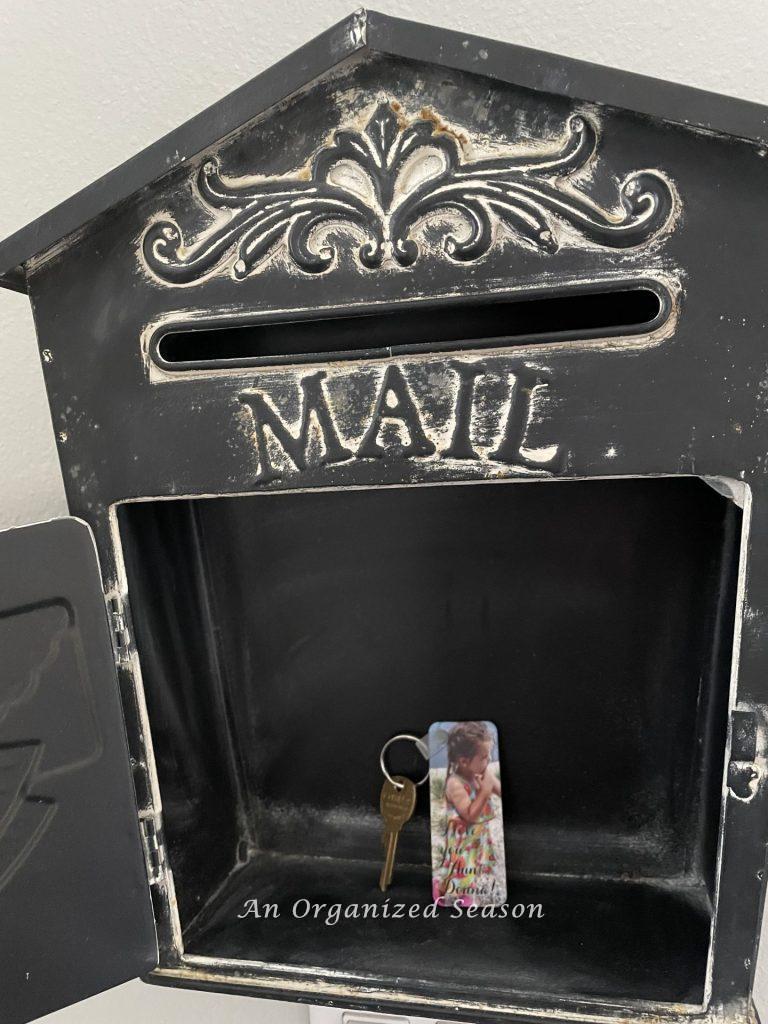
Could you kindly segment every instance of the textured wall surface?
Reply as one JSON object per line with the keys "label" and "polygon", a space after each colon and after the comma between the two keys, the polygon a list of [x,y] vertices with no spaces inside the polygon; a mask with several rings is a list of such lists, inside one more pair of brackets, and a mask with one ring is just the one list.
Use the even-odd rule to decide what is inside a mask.
{"label": "textured wall surface", "polygon": [[[0,151],[0,238],[9,234],[237,86],[352,10],[353,0],[246,2],[239,0],[76,0],[48,0],[43,4],[0,0]],[[515,3],[425,0],[418,4],[380,0],[374,6],[387,12],[670,79],[768,104],[768,26],[763,5],[752,0],[678,0],[643,0],[519,0]],[[35,344],[32,317],[25,296],[0,291],[0,529],[66,513],[64,496]],[[194,1024],[198,1020],[305,1022],[306,1009],[234,997],[162,990],[134,983],[47,1019],[70,1024],[104,1020]]]}

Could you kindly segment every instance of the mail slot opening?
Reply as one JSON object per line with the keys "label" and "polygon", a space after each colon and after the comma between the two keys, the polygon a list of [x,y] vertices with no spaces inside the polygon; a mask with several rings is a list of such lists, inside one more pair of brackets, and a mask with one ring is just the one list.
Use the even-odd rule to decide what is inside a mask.
{"label": "mail slot opening", "polygon": [[[406,487],[137,502],[119,506],[119,526],[163,805],[164,824],[187,954],[372,977],[394,975],[404,992],[457,992],[456,963],[490,1001],[593,1000],[701,1005],[704,1001],[718,864],[718,838],[741,521],[740,508],[695,477]],[[318,905],[383,904],[377,885],[381,856],[378,753],[384,740],[401,731],[421,733],[435,720],[491,719],[499,730],[509,905],[542,905],[543,917],[456,919],[447,907],[436,920],[295,916],[296,900]],[[430,905],[428,798],[422,786],[414,818],[401,837],[390,903]],[[278,906],[280,916],[243,915],[248,900]]]}
{"label": "mail slot opening", "polygon": [[309,362],[320,356],[331,360],[383,356],[399,353],[442,350],[457,346],[480,349],[559,340],[638,335],[659,327],[669,314],[670,302],[667,292],[655,286],[624,286],[523,298],[499,298],[478,302],[401,305],[392,310],[354,314],[343,312],[305,318],[270,318],[247,324],[186,325],[183,329],[163,329],[152,345],[155,361],[164,368],[173,371],[286,362]]}

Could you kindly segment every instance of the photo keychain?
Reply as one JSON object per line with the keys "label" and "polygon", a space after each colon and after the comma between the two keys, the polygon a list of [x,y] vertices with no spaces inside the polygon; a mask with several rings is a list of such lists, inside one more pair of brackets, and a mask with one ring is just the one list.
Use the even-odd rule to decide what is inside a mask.
{"label": "photo keychain", "polygon": [[[426,738],[404,733],[393,736],[381,747],[380,764],[385,780],[380,799],[380,809],[384,824],[385,859],[379,883],[382,893],[391,884],[399,832],[414,814],[417,786],[430,781],[432,896],[439,905],[486,906],[500,905],[506,902],[507,892],[499,764],[498,731],[493,723],[486,721],[444,721],[432,723]],[[394,742],[411,741],[429,764],[425,776],[416,782],[402,775],[390,775],[386,763],[386,752]]]}

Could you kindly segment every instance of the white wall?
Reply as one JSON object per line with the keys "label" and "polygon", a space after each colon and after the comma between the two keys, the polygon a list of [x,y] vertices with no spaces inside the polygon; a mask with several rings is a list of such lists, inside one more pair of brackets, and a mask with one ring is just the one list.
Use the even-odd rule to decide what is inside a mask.
{"label": "white wall", "polygon": [[[0,0],[0,238],[6,236],[237,86],[352,10],[355,0],[326,0],[322,5],[300,0],[73,0]],[[420,1],[377,0],[374,7],[392,13],[691,84],[768,104],[768,19],[764,5],[754,0],[552,0]],[[23,296],[0,291],[0,528],[53,517],[67,511],[27,301]],[[194,1024],[212,1017],[230,1022],[305,1021],[306,1010],[281,1004],[158,989],[135,983],[47,1019],[57,1024],[145,1020],[157,1024]]]}

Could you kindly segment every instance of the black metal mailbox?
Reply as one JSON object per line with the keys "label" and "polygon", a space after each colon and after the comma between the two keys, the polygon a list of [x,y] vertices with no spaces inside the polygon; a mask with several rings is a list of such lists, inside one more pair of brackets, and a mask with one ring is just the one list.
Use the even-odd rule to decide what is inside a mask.
{"label": "black metal mailbox", "polygon": [[[4,1021],[25,1021],[138,974],[165,983],[455,1019],[747,1021],[763,890],[768,672],[768,488],[766,484],[766,109],[751,104],[371,13],[357,13],[0,246],[2,283],[30,294],[72,518],[0,536],[3,658],[0,692],[0,972]],[[510,901],[545,908],[542,919],[400,915],[394,907],[430,906],[426,803],[401,838],[396,886],[379,895],[378,748],[391,735],[449,718],[492,718],[502,738]],[[361,903],[391,910],[362,917],[291,912],[300,899],[312,907]],[[279,907],[279,914],[242,914],[251,899]]]}

